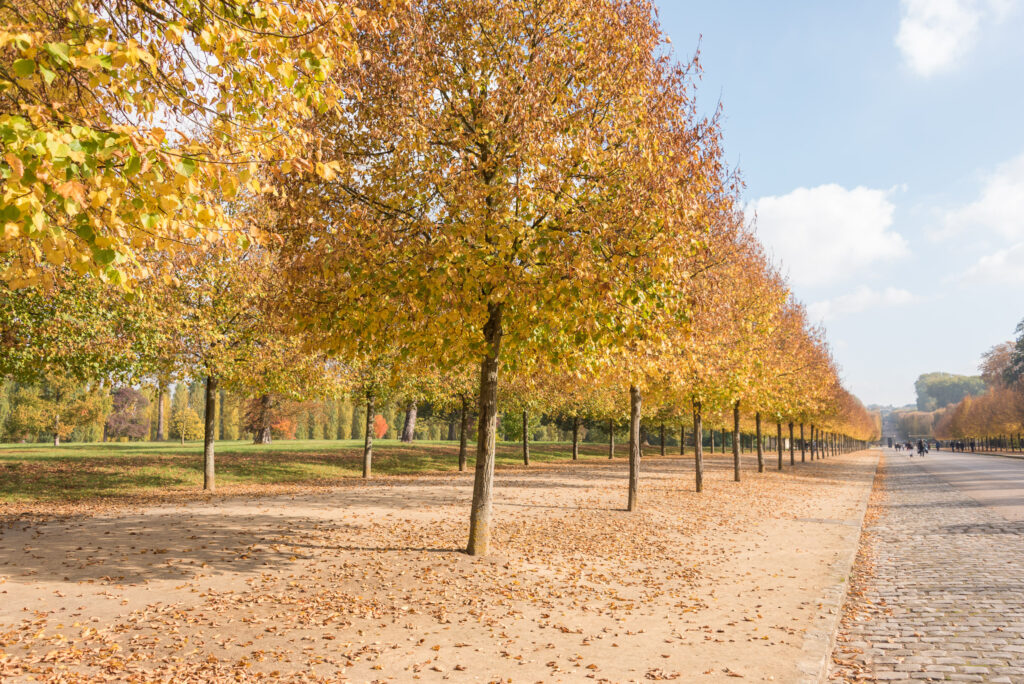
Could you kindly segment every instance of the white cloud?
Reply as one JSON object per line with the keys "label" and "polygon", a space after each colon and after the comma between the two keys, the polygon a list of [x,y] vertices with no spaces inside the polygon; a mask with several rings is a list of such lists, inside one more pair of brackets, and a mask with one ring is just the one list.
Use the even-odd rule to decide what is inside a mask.
{"label": "white cloud", "polygon": [[1009,15],[1018,0],[901,0],[901,18],[895,42],[911,69],[918,75],[928,77],[948,69],[967,54],[974,46],[982,29],[989,25],[1001,22]]}
{"label": "white cloud", "polygon": [[907,242],[901,235],[890,230],[893,220],[894,205],[889,200],[890,192],[862,187],[847,189],[834,183],[813,188],[798,188],[786,195],[762,197],[747,207],[748,215],[757,214],[758,233],[766,245],[782,262],[794,285],[814,286],[838,282],[861,275],[860,270],[873,263],[902,256],[907,253]]}
{"label": "white cloud", "polygon": [[885,307],[901,306],[914,302],[917,298],[907,290],[890,287],[883,290],[876,290],[863,286],[854,292],[831,299],[813,303],[808,306],[808,315],[812,321],[823,321]]}
{"label": "white cloud", "polygon": [[1007,248],[983,257],[975,264],[961,275],[961,280],[968,283],[989,284],[1012,286],[1024,286],[1024,242],[1019,242]]}
{"label": "white cloud", "polygon": [[1024,237],[1024,153],[999,166],[996,171],[988,176],[978,199],[969,204],[946,212],[943,217],[940,237],[967,231],[985,230],[1012,240]]}

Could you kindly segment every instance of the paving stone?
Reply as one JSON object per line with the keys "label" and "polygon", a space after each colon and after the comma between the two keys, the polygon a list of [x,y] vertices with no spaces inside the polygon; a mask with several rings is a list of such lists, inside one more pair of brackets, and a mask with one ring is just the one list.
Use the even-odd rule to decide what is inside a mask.
{"label": "paving stone", "polygon": [[887,455],[884,467],[884,497],[874,499],[857,565],[870,568],[860,595],[850,594],[846,613],[859,619],[845,619],[836,657],[842,657],[844,646],[854,644],[862,652],[857,672],[836,668],[831,680],[863,681],[865,677],[878,681],[936,680],[1024,684],[1024,571],[1024,523],[1005,520],[906,457]]}

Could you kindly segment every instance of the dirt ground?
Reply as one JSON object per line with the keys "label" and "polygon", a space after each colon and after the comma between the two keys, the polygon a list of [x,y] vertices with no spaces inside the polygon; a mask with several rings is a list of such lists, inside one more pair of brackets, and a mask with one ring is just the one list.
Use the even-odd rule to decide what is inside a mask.
{"label": "dirt ground", "polygon": [[693,457],[642,460],[641,512],[625,513],[628,467],[624,459],[543,465],[497,471],[493,555],[482,559],[464,555],[473,473],[384,478],[306,493],[157,506],[46,522],[20,522],[0,529],[0,680],[193,681],[274,679],[377,682],[458,680],[518,682],[597,681],[799,681],[806,636],[829,623],[820,598],[842,578],[832,565],[858,543],[859,529],[853,522],[873,478],[878,453],[862,452],[789,468],[757,475],[751,454],[744,455],[744,481],[732,483],[731,456],[708,456],[704,494],[693,492]]}

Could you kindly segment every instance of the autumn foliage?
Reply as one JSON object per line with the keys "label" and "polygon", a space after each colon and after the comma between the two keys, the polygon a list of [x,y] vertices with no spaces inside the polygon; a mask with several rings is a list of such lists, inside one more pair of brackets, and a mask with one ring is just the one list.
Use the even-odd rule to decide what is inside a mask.
{"label": "autumn foliage", "polygon": [[[573,427],[630,425],[630,511],[640,506],[640,440],[658,425],[699,425],[762,438],[766,423],[804,425],[821,442],[848,449],[877,437],[877,423],[844,388],[822,329],[812,325],[744,215],[741,178],[724,162],[718,114],[703,115],[696,105],[699,58],[676,59],[648,0],[299,2],[264,6],[119,3],[69,5],[70,20],[48,3],[0,6],[0,135],[5,141],[0,199],[0,334],[13,350],[0,364],[4,376],[35,381],[56,369],[69,378],[150,383],[163,393],[173,382],[203,381],[205,483],[213,490],[215,411],[224,388],[247,397],[246,425],[259,441],[294,434],[296,402],[349,395],[365,416],[363,477],[371,475],[373,442],[389,430],[378,409],[383,402],[423,400],[461,415],[460,463],[476,448],[469,552],[489,551],[498,413],[544,414]],[[198,416],[181,412],[171,418],[181,436],[195,432]],[[68,412],[38,413],[59,435]]]}
{"label": "autumn foliage", "polygon": [[384,437],[388,429],[388,425],[382,414],[375,414],[373,421],[373,426],[374,436],[379,439]]}

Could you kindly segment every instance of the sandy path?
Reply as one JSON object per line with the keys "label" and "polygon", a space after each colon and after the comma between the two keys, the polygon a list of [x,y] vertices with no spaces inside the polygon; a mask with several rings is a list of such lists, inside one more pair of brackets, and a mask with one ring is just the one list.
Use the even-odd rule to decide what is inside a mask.
{"label": "sandy path", "polygon": [[731,459],[710,457],[704,494],[693,493],[692,458],[644,459],[639,513],[625,513],[627,464],[595,460],[497,472],[495,554],[478,560],[459,552],[465,541],[472,474],[381,479],[302,495],[255,499],[229,499],[45,523],[23,523],[0,530],[0,674],[10,678],[174,679],[181,681],[275,677],[359,681],[459,680],[468,681],[646,681],[661,679],[725,681],[733,677],[790,682],[799,680],[805,634],[827,624],[818,600],[840,579],[832,565],[858,542],[859,529],[850,525],[871,483],[878,454],[863,452],[758,476],[746,454],[744,483],[731,483]]}

